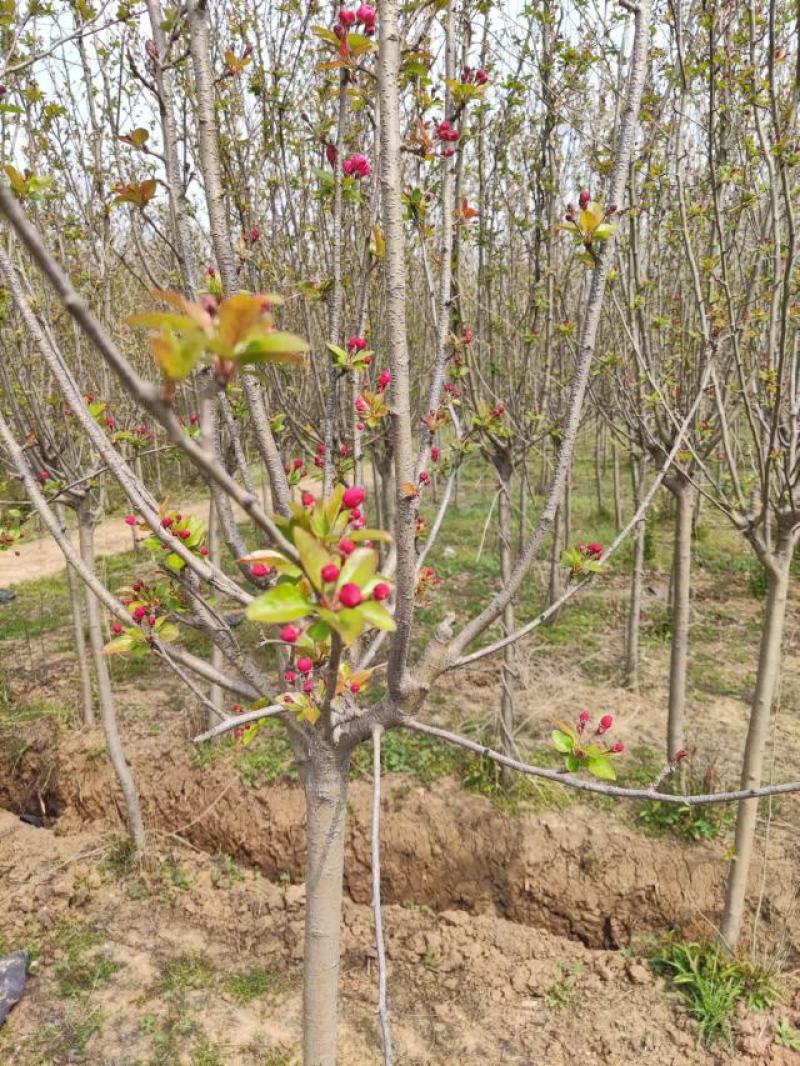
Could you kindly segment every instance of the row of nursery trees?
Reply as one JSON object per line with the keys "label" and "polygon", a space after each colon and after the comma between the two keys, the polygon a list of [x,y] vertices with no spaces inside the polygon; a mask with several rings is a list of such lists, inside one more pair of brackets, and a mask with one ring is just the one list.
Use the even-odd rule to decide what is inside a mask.
{"label": "row of nursery trees", "polygon": [[[380,911],[380,741],[384,729],[418,730],[489,755],[509,774],[537,774],[583,790],[674,803],[739,802],[720,938],[733,951],[743,924],[759,797],[800,785],[762,785],[765,749],[779,668],[792,558],[800,529],[800,399],[795,206],[800,148],[797,12],[776,0],[672,3],[534,0],[515,9],[489,0],[326,8],[249,0],[4,5],[0,14],[2,154],[0,449],[11,497],[0,544],[12,550],[35,515],[67,556],[85,722],[93,723],[97,706],[137,847],[147,846],[138,796],[116,723],[107,654],[158,655],[209,715],[202,741],[278,717],[292,745],[307,801],[308,857],[304,978],[305,1066],[334,1064],[347,766],[356,746],[371,741],[376,765],[373,851],[381,1039],[387,1063],[392,1056]],[[626,537],[633,539],[625,676],[636,687],[647,511],[658,491],[675,498],[671,655],[663,772],[649,790],[614,786],[614,746],[583,740],[582,727],[556,736],[566,773],[525,765],[515,749],[515,647],[593,580]],[[724,516],[763,564],[767,585],[757,676],[738,792],[682,797],[690,607],[692,521],[700,502]],[[427,641],[415,640],[415,605],[445,593],[427,559],[454,500],[465,456],[496,478],[499,588],[466,619],[450,613]],[[492,749],[425,723],[428,695],[466,664],[492,656],[502,680],[500,706],[484,708],[497,736]],[[573,546],[570,525],[576,440],[593,440],[613,457],[619,534],[611,545]],[[121,504],[144,551],[138,580],[124,591],[104,586],[94,564],[94,528],[107,507]],[[538,558],[552,560],[537,617],[518,617],[517,598]],[[191,479],[208,487],[209,522],[183,517],[168,498]],[[207,632],[214,646],[207,659],[181,642],[187,626]],[[621,514],[623,459],[634,477],[635,513]],[[263,639],[243,640],[242,611]],[[76,515],[78,546],[64,533]]]}

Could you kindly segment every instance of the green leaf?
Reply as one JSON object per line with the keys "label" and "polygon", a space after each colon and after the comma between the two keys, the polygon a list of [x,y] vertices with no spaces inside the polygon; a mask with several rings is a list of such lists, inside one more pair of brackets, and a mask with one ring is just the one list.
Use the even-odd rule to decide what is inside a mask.
{"label": "green leaf", "polygon": [[356,543],[364,541],[376,541],[386,543],[391,543],[393,538],[386,530],[367,528],[363,528],[352,532],[347,537]]}
{"label": "green leaf", "polygon": [[393,631],[397,628],[395,622],[389,611],[379,602],[372,600],[367,600],[361,604],[355,610],[359,612],[368,625],[386,631]]}
{"label": "green leaf", "polygon": [[344,584],[353,583],[361,587],[373,576],[377,567],[378,555],[373,549],[361,547],[354,550],[348,557],[342,569],[337,587],[341,588]]}
{"label": "green leaf", "polygon": [[320,617],[337,632],[346,646],[350,645],[359,637],[365,626],[365,620],[356,609],[346,609],[336,612],[321,607],[318,611]]}
{"label": "green leaf", "polygon": [[565,756],[565,765],[567,770],[572,773],[577,772],[581,767],[581,762],[575,755],[569,754]]}
{"label": "green leaf", "polygon": [[563,754],[569,754],[574,750],[575,744],[575,738],[561,730],[557,729],[552,731],[551,736],[552,742],[556,750]]}
{"label": "green leaf", "polygon": [[182,558],[174,552],[170,552],[165,559],[165,565],[170,569],[176,572],[180,572],[186,564]]}
{"label": "green leaf", "polygon": [[296,585],[285,583],[268,590],[249,604],[246,610],[246,617],[252,621],[270,624],[289,622],[299,619],[310,613],[312,606]]}
{"label": "green leaf", "polygon": [[610,759],[604,755],[595,755],[587,758],[585,764],[588,771],[596,777],[606,780],[616,780],[616,774]]}
{"label": "green leaf", "polygon": [[108,642],[103,649],[103,653],[106,655],[122,654],[131,651],[134,645],[134,641],[132,637],[129,633],[124,633]]}
{"label": "green leaf", "polygon": [[179,629],[176,624],[167,622],[162,625],[158,625],[163,620],[159,618],[156,625],[156,629],[159,639],[163,642],[168,643],[177,639],[179,635]]}
{"label": "green leaf", "polygon": [[304,353],[309,350],[309,344],[297,335],[282,331],[274,331],[251,338],[235,351],[232,357],[237,363],[254,363],[267,362],[305,364]]}
{"label": "green leaf", "polygon": [[315,588],[320,592],[323,587],[321,572],[322,568],[333,561],[332,557],[325,549],[317,538],[302,528],[297,528],[294,533],[294,541],[300,555],[301,562],[306,573]]}

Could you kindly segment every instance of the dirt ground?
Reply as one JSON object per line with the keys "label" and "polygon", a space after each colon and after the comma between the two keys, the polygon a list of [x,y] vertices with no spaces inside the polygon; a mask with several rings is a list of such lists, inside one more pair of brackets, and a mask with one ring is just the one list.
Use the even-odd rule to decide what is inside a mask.
{"label": "dirt ground", "polygon": [[[26,992],[0,1033],[1,1066],[293,1066],[299,1062],[305,811],[301,789],[283,774],[248,775],[233,746],[202,760],[189,743],[197,724],[197,711],[157,669],[116,685],[122,731],[144,804],[154,849],[145,868],[131,863],[121,843],[121,809],[99,731],[77,727],[73,716],[47,712],[15,726],[12,712],[0,724],[0,934],[2,951],[25,947],[34,957]],[[702,1048],[684,1000],[647,965],[647,946],[668,929],[690,939],[713,932],[719,912],[731,834],[705,843],[645,835],[628,805],[571,802],[546,791],[510,810],[465,789],[453,775],[425,782],[408,773],[391,773],[384,782],[383,881],[391,1008],[398,1066],[789,1066],[800,1062],[800,1053],[777,1043],[778,1025],[800,1028],[797,798],[776,803],[759,826],[761,854],[751,886],[758,958],[780,970],[785,1000],[772,1010],[736,1017],[731,1044]],[[530,749],[545,745],[554,719],[572,720],[583,707],[615,713],[617,734],[629,745],[662,745],[668,643],[645,641],[641,690],[633,694],[616,685],[625,580],[607,579],[601,640],[519,653],[520,742]],[[715,783],[733,783],[745,730],[755,653],[741,654],[740,634],[757,632],[759,601],[738,598],[723,610],[710,579],[698,577],[695,611],[710,624],[694,649],[689,731]],[[355,779],[350,793],[340,1014],[342,1066],[381,1063],[375,1008],[375,969],[369,875],[369,780]],[[77,707],[77,682],[68,646],[55,635],[48,654],[41,639],[0,644],[7,705]],[[800,763],[800,665],[796,603],[790,615],[781,697],[770,752],[770,776],[785,780]],[[477,663],[431,702],[434,720],[462,726],[497,704],[496,672]],[[44,828],[20,822],[21,813],[43,817]],[[266,759],[270,737],[255,742]]]}

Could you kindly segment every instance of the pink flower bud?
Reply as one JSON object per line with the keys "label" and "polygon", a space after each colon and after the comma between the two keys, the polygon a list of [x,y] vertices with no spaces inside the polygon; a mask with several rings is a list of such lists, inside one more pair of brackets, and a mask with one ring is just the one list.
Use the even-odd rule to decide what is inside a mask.
{"label": "pink flower bud", "polygon": [[599,725],[595,735],[602,735],[612,728],[613,722],[613,717],[608,714],[601,717]]}
{"label": "pink flower bud", "polygon": [[622,742],[618,742],[613,745],[611,751],[614,753],[622,753],[625,749],[625,744]]}
{"label": "pink flower bud", "polygon": [[353,608],[359,605],[362,601],[362,594],[360,588],[355,583],[347,583],[339,590],[339,600],[345,608]]}
{"label": "pink flower bud", "polygon": [[290,644],[296,642],[300,634],[300,630],[295,625],[285,625],[280,631],[280,636],[283,641]]}
{"label": "pink flower bud", "polygon": [[297,662],[297,668],[301,674],[306,674],[312,671],[313,667],[313,662],[308,656],[303,656]]}
{"label": "pink flower bud", "polygon": [[356,486],[351,486],[345,490],[342,499],[343,507],[350,509],[357,508],[364,500],[366,496],[366,492],[363,488]]}
{"label": "pink flower bud", "polygon": [[434,446],[431,449],[431,458],[432,462],[437,463],[440,457],[440,451],[438,447]]}
{"label": "pink flower bud", "polygon": [[356,9],[356,15],[357,21],[367,25],[371,25],[375,22],[376,14],[376,9],[370,5],[363,3]]}
{"label": "pink flower bud", "polygon": [[125,523],[130,526],[135,526],[139,524],[139,521],[136,516],[132,514],[127,514],[124,519]]}
{"label": "pink flower bud", "polygon": [[303,691],[305,694],[309,694],[313,692],[314,686],[314,682],[310,680],[306,680],[303,685]]}
{"label": "pink flower bud", "polygon": [[345,26],[349,26],[354,24],[356,20],[356,13],[350,10],[340,9],[338,17],[340,23]]}
{"label": "pink flower bud", "polygon": [[336,146],[331,143],[327,143],[325,147],[326,158],[330,166],[334,167],[336,163],[338,154]]}
{"label": "pink flower bud", "polygon": [[123,626],[119,623],[115,622],[112,626],[112,632],[116,635],[123,634]]}
{"label": "pink flower bud", "polygon": [[311,493],[306,491],[302,493],[302,497],[301,498],[303,506],[308,508],[313,506],[315,502],[315,497]]}
{"label": "pink flower bud", "polygon": [[362,396],[358,396],[355,401],[355,410],[359,413],[365,413],[368,409],[368,403]]}
{"label": "pink flower bud", "polygon": [[361,685],[357,682],[350,682],[350,690],[353,694],[357,694],[361,689]]}
{"label": "pink flower bud", "polygon": [[292,684],[296,681],[296,676],[295,672],[291,670],[287,670],[284,675],[284,679],[287,683]]}
{"label": "pink flower bud", "polygon": [[350,336],[348,343],[348,348],[352,351],[363,351],[366,347],[366,341],[364,337],[360,336]]}
{"label": "pink flower bud", "polygon": [[364,423],[359,421],[355,425],[356,431],[357,429],[360,433],[364,431],[366,427]]}
{"label": "pink flower bud", "polygon": [[382,601],[388,598],[391,594],[391,587],[386,583],[383,582],[376,584],[372,592],[372,598],[377,601]]}
{"label": "pink flower bud", "polygon": [[377,389],[381,392],[387,388],[391,382],[392,378],[391,371],[385,370],[378,376],[377,383]]}
{"label": "pink flower bud", "polygon": [[253,227],[250,232],[250,239],[251,243],[257,243],[260,239],[260,231],[257,227]]}
{"label": "pink flower bud", "polygon": [[339,550],[343,555],[348,556],[355,550],[356,545],[352,540],[345,538],[340,541],[338,545]]}
{"label": "pink flower bud", "polygon": [[580,192],[579,197],[579,205],[581,210],[585,210],[588,206],[591,200],[590,192],[585,189]]}
{"label": "pink flower bud", "polygon": [[295,470],[299,470],[303,465],[303,459],[298,457],[293,460],[292,465]]}
{"label": "pink flower bud", "polygon": [[321,569],[321,578],[324,583],[332,583],[338,580],[340,569],[335,563],[330,563],[325,565]]}
{"label": "pink flower bud", "polygon": [[250,574],[255,578],[265,578],[270,572],[270,568],[262,562],[256,562],[250,566]]}
{"label": "pink flower bud", "polygon": [[144,618],[147,613],[146,609],[142,606],[138,606],[133,612],[133,616],[136,621],[140,621]]}

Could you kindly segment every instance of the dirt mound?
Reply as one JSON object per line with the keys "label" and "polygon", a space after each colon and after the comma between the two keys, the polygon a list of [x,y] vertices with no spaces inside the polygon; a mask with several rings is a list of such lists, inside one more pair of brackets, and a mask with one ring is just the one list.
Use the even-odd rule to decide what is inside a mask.
{"label": "dirt mound", "polygon": [[[503,814],[482,797],[468,794],[448,779],[426,789],[409,785],[409,778],[388,776],[385,780],[382,837],[384,898],[391,903],[426,905],[438,911],[461,909],[477,914],[492,914],[579,940],[587,946],[613,948],[629,944],[635,935],[661,933],[667,926],[689,934],[704,929],[719,905],[725,861],[710,847],[660,840],[657,844],[594,808],[575,806],[567,810]],[[133,767],[150,828],[178,835],[210,854],[224,853],[274,879],[302,880],[305,863],[305,807],[302,789],[284,785],[252,789],[228,765],[192,766],[181,748],[144,750],[139,743]],[[11,810],[57,813],[59,832],[123,825],[121,802],[98,733],[68,733],[55,748],[45,736],[33,742],[0,781],[0,801]],[[355,780],[350,789],[346,886],[353,902],[370,901],[370,786]]]}
{"label": "dirt mound", "polygon": [[[302,952],[304,893],[302,885],[278,884],[184,846],[156,852],[150,869],[120,869],[110,862],[107,834],[56,835],[0,813],[0,873],[5,887],[0,932],[10,946],[35,945],[39,954],[23,998],[0,1036],[0,1062],[28,1066],[94,1063],[169,1062],[170,1066],[201,1062],[259,1066],[265,1061],[296,1066],[301,1006],[299,963]],[[640,960],[584,945],[494,916],[393,905],[385,907],[390,1003],[398,1061],[407,1066],[481,1066],[498,1064],[572,1066],[790,1066],[792,1053],[772,1046],[777,1018],[765,1013],[736,1022],[735,1044],[714,1052],[700,1048],[680,1000]],[[340,1062],[367,1066],[381,1062],[374,1009],[375,981],[372,918],[367,906],[348,901],[344,910]],[[788,1003],[780,1015],[795,1017]]]}

